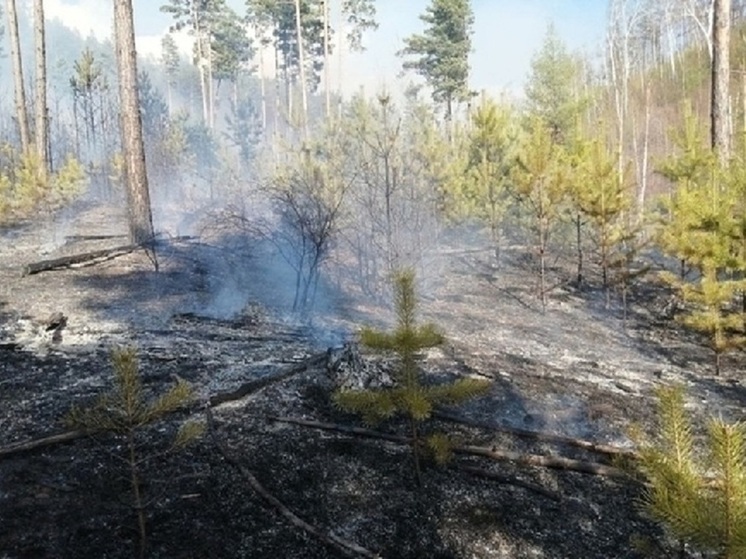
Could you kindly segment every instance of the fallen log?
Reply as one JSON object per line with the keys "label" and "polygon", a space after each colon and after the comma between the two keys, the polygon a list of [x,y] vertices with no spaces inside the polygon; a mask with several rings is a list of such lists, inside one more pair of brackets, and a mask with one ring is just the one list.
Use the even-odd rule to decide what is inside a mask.
{"label": "fallen log", "polygon": [[[551,456],[528,454],[499,450],[495,448],[466,445],[464,446],[456,446],[452,449],[454,453],[485,457],[499,461],[509,461],[514,463],[562,470],[575,471],[581,473],[616,478],[629,478],[628,473],[618,468],[599,463],[556,456]],[[403,444],[411,444],[411,438],[403,436],[384,433],[364,428],[354,427],[299,418],[274,416],[269,416],[270,420],[329,431],[347,433],[363,437],[381,439]]]}
{"label": "fallen log", "polygon": [[105,261],[128,254],[140,248],[146,248],[142,245],[136,244],[124,245],[111,248],[85,252],[36,262],[27,265],[24,269],[23,276],[27,276],[37,274],[43,272],[66,268],[81,264],[93,265],[99,261]]}
{"label": "fallen log", "polygon": [[332,532],[326,532],[302,519],[265,488],[247,467],[242,464],[229,453],[221,440],[217,436],[211,410],[207,408],[206,412],[208,427],[211,438],[219,451],[226,461],[237,470],[255,492],[267,503],[275,509],[287,520],[293,525],[316,537],[326,544],[339,550],[346,555],[352,557],[362,557],[370,559],[379,559],[378,555],[373,553],[365,548],[338,536]]}
{"label": "fallen log", "polygon": [[640,455],[633,450],[597,443],[590,441],[559,435],[508,427],[487,422],[475,421],[453,413],[442,411],[435,411],[431,417],[441,420],[515,436],[522,438],[571,446],[595,453],[611,456],[619,456],[637,459]]}

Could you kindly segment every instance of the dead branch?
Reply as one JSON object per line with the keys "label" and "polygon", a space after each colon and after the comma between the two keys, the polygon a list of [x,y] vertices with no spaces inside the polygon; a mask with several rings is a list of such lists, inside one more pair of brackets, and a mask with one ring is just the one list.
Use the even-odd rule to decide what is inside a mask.
{"label": "dead branch", "polygon": [[214,407],[227,402],[239,400],[267,386],[284,380],[294,375],[302,373],[309,368],[318,366],[324,363],[327,358],[327,352],[322,352],[311,356],[303,362],[280,373],[263,377],[246,382],[233,391],[219,393],[210,397],[209,402],[209,406]]}
{"label": "dead branch", "polygon": [[[231,392],[220,393],[213,396],[209,399],[209,406],[214,407],[227,402],[238,400],[272,384],[283,380],[300,373],[311,367],[317,366],[323,363],[327,357],[327,353],[323,352],[310,357],[303,362],[283,372],[247,382]],[[82,431],[68,431],[40,438],[14,443],[4,447],[0,447],[0,458],[27,451],[77,439],[87,435]]]}
{"label": "dead branch", "polygon": [[433,418],[496,432],[509,434],[517,437],[546,442],[562,444],[579,448],[592,452],[612,456],[622,456],[636,459],[640,456],[635,451],[614,446],[595,443],[590,441],[559,435],[503,426],[487,422],[475,421],[453,413],[441,411],[433,412]]}
{"label": "dead branch", "polygon": [[373,559],[378,559],[379,556],[356,544],[340,537],[331,532],[327,533],[321,529],[307,522],[294,513],[260,483],[250,470],[229,454],[224,444],[219,439],[216,433],[211,410],[207,408],[206,412],[208,427],[212,440],[226,461],[238,471],[256,493],[293,525],[320,539],[324,543],[342,551],[345,555],[353,557],[363,557]]}
{"label": "dead branch", "polygon": [[98,263],[98,261],[105,261],[128,254],[140,248],[145,248],[141,245],[123,245],[111,248],[92,251],[45,260],[29,264],[24,269],[23,276],[33,275],[42,272],[55,270],[63,268],[68,268],[75,265],[84,264],[92,265]]}
{"label": "dead branch", "polygon": [[457,453],[475,456],[481,456],[500,461],[509,461],[521,464],[563,470],[575,471],[581,473],[616,478],[629,478],[628,474],[622,470],[618,468],[598,463],[556,456],[549,456],[529,454],[523,454],[515,452],[499,450],[493,447],[491,448],[467,445],[465,446],[457,446],[452,450]]}
{"label": "dead branch", "polygon": [[322,422],[300,418],[277,416],[269,416],[268,419],[274,421],[330,431],[345,433],[363,437],[390,441],[402,444],[411,444],[411,439],[404,436],[386,433],[365,428]]}
{"label": "dead branch", "polygon": [[504,484],[512,485],[523,488],[543,496],[554,501],[561,501],[560,495],[556,493],[543,488],[539,485],[513,478],[494,472],[466,465],[457,465],[453,468],[475,476],[497,481]]}
{"label": "dead branch", "polygon": [[41,438],[13,443],[4,447],[0,447],[0,458],[14,454],[33,450],[47,446],[72,441],[76,439],[84,437],[87,433],[83,431],[76,430],[74,431],[69,431]]}
{"label": "dead branch", "polygon": [[[510,461],[515,463],[577,472],[608,477],[621,478],[628,478],[627,474],[621,469],[598,463],[555,456],[547,456],[503,451],[492,448],[466,445],[452,448],[455,453],[484,457],[500,461]],[[363,437],[381,439],[404,444],[411,444],[411,439],[403,436],[388,434],[369,429],[315,421],[300,418],[269,416],[270,420],[325,430],[352,434]]]}

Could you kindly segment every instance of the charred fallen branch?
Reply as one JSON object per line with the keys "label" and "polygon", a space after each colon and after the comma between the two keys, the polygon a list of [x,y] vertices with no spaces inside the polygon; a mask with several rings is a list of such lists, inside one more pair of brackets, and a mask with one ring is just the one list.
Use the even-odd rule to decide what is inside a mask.
{"label": "charred fallen branch", "polygon": [[573,471],[586,474],[615,478],[629,478],[628,473],[618,468],[599,463],[556,456],[550,456],[530,454],[525,454],[509,451],[500,450],[493,447],[467,446],[458,446],[453,449],[454,453],[476,456],[481,456],[500,461],[508,461],[520,464],[562,470]]}
{"label": "charred fallen branch", "polygon": [[578,448],[595,453],[615,457],[638,458],[638,454],[632,450],[609,445],[600,444],[585,440],[565,436],[508,427],[486,422],[475,421],[453,413],[442,411],[433,412],[433,418],[473,427],[511,435],[522,438],[538,441],[561,444]]}
{"label": "charred fallen branch", "polygon": [[214,407],[224,403],[239,400],[272,384],[282,381],[305,371],[309,368],[323,365],[327,359],[327,352],[323,352],[314,355],[308,358],[303,362],[280,373],[266,376],[246,382],[234,390],[213,395],[209,399],[210,406]]}
{"label": "charred fallen branch", "polygon": [[53,445],[72,441],[83,437],[87,435],[86,431],[73,430],[45,437],[14,443],[0,448],[0,458],[15,454],[26,452]]}
{"label": "charred fallen branch", "polygon": [[91,251],[50,259],[40,261],[29,264],[24,268],[23,276],[27,276],[37,274],[42,272],[68,268],[78,265],[93,265],[119,257],[130,253],[142,248],[148,248],[143,245],[135,244],[123,245],[111,248]]}
{"label": "charred fallen branch", "polygon": [[[499,450],[493,447],[484,447],[468,445],[456,446],[452,449],[454,453],[475,456],[480,456],[500,461],[508,461],[520,464],[563,470],[573,471],[586,474],[617,478],[629,478],[628,474],[619,468],[599,463],[556,456],[548,456],[513,452]],[[411,444],[411,438],[403,436],[388,434],[364,428],[354,427],[299,418],[272,416],[268,418],[275,421],[324,430],[352,434],[358,436],[369,438],[381,439],[402,444]]]}
{"label": "charred fallen branch", "polygon": [[[266,387],[301,373],[311,367],[323,365],[328,357],[326,351],[311,356],[301,363],[282,372],[246,382],[233,391],[219,393],[209,398],[208,403],[210,407],[215,407],[228,402],[239,400]],[[78,439],[84,437],[87,433],[83,431],[76,430],[59,433],[41,438],[14,443],[0,448],[0,458],[49,446]]]}
{"label": "charred fallen branch", "polygon": [[211,411],[208,407],[206,412],[208,427],[211,438],[225,460],[236,469],[251,487],[264,501],[275,509],[287,520],[293,525],[316,537],[324,543],[337,549],[351,557],[362,557],[370,559],[377,559],[379,556],[364,548],[354,543],[344,539],[331,532],[327,532],[307,522],[294,513],[260,483],[250,470],[229,454],[225,446],[217,435]]}
{"label": "charred fallen branch", "polygon": [[561,501],[560,495],[554,492],[548,490],[536,484],[509,477],[498,473],[466,465],[458,465],[453,468],[474,476],[496,481],[503,484],[513,485],[530,491],[554,501]]}

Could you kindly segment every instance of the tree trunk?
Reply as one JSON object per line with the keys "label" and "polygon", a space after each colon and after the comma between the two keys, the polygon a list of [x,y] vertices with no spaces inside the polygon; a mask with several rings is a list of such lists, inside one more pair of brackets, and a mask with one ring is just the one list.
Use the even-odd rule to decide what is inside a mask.
{"label": "tree trunk", "polygon": [[15,0],[6,0],[6,8],[8,23],[9,35],[11,46],[11,55],[13,66],[13,70],[15,94],[15,100],[17,124],[23,153],[27,155],[30,151],[31,137],[29,127],[25,89],[18,26],[18,19]]}
{"label": "tree trunk", "polygon": [[301,0],[295,0],[295,13],[298,55],[299,75],[300,86],[301,92],[302,110],[301,120],[304,133],[306,132],[308,116],[308,105],[306,87],[306,79],[305,62],[302,27],[301,12]]}
{"label": "tree trunk", "polygon": [[210,128],[210,110],[209,89],[207,80],[206,61],[204,50],[204,40],[203,31],[200,22],[198,10],[194,0],[191,3],[191,8],[195,38],[197,64],[199,73],[202,108],[203,123],[206,127]]}
{"label": "tree trunk", "polygon": [[[323,45],[324,49],[324,79],[325,101],[325,115],[327,119],[330,117],[331,108],[330,89],[330,82],[329,75],[330,71],[329,64],[330,60],[329,45],[329,0],[322,0],[324,29]],[[339,31],[341,33],[341,27]]]}
{"label": "tree trunk", "polygon": [[729,81],[730,77],[729,66],[730,20],[731,0],[714,0],[713,25],[713,53],[711,91],[711,146],[722,163],[727,162],[731,154],[731,135],[729,127]]}
{"label": "tree trunk", "polygon": [[36,151],[41,165],[45,172],[50,171],[48,143],[48,129],[49,131],[47,100],[47,85],[45,31],[45,24],[43,0],[34,0],[34,26],[36,69],[35,90],[36,97],[35,102],[35,137]]}
{"label": "tree trunk", "polygon": [[154,236],[147,175],[137,85],[137,59],[135,47],[132,0],[114,0],[114,11],[115,44],[119,83],[121,126],[121,137],[124,162],[124,171],[129,213],[130,239],[133,244],[139,244],[151,242]]}

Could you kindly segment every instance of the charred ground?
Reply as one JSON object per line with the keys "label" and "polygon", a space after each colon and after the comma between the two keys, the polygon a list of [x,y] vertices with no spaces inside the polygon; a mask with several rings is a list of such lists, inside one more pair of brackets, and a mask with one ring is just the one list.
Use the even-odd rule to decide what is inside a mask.
{"label": "charred ground", "polygon": [[[329,398],[334,385],[326,366],[326,348],[350,339],[360,323],[386,324],[388,309],[334,296],[325,300],[326,311],[303,323],[284,313],[275,279],[265,275],[260,249],[248,250],[243,267],[233,265],[237,255],[189,238],[164,241],[160,253],[161,272],[155,273],[146,257],[137,252],[92,266],[21,277],[25,265],[41,258],[106,246],[110,239],[83,240],[76,231],[112,233],[100,224],[120,223],[122,217],[109,207],[84,207],[75,229],[49,242],[50,230],[36,224],[4,233],[0,256],[0,446],[64,431],[60,420],[74,403],[86,403],[111,385],[110,349],[118,344],[138,347],[145,388],[157,394],[179,377],[194,384],[199,403],[146,435],[144,449],[153,448],[187,415],[200,415],[212,396],[234,390],[248,381],[292,371],[285,379],[212,408],[213,430],[185,451],[154,458],[144,470],[145,490],[152,501],[148,511],[149,557],[343,557],[342,552],[297,528],[261,499],[216,444],[216,440],[272,494],[305,521],[388,558],[442,557],[579,558],[672,557],[680,552],[639,509],[640,486],[632,481],[458,455],[451,468],[427,467],[422,488],[416,488],[406,446],[299,426],[272,419],[289,416],[357,426],[359,420],[336,411]],[[427,354],[423,366],[432,380],[470,374],[493,379],[489,394],[458,411],[472,420],[626,446],[629,425],[652,426],[654,387],[674,381],[687,385],[691,410],[700,416],[712,413],[733,419],[742,418],[746,395],[740,380],[741,354],[730,357],[724,378],[710,376],[708,351],[661,316],[657,292],[639,293],[626,325],[617,308],[605,309],[602,294],[559,288],[544,315],[532,293],[532,280],[518,252],[508,253],[500,271],[488,265],[488,251],[465,251],[455,246],[438,253],[438,276],[427,283],[422,315],[444,327],[450,343]],[[128,502],[128,486],[115,439],[101,435],[0,457],[0,557],[133,557],[137,523]],[[527,453],[602,461],[598,456],[564,446],[436,420],[432,426],[454,433],[465,443]],[[69,317],[60,342],[54,342],[44,323],[56,311]],[[473,475],[458,466],[470,466],[505,477],[503,481]],[[382,431],[402,433],[402,427],[395,420],[381,426]],[[235,316],[226,309],[236,301],[248,301]],[[509,481],[523,481],[543,489],[537,492]]]}

